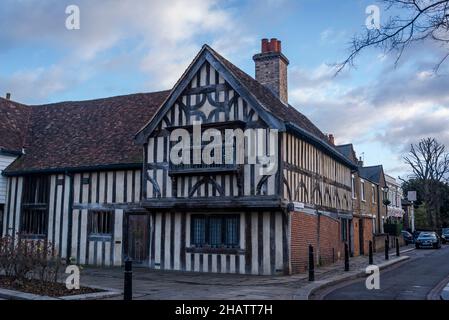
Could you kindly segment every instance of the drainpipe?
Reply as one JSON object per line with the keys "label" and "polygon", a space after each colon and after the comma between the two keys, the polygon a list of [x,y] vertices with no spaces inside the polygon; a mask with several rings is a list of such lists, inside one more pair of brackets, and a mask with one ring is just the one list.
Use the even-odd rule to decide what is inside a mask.
{"label": "drainpipe", "polygon": [[[379,188],[377,194],[378,202],[377,200],[378,204],[377,208],[378,214],[378,233],[381,233],[381,206],[384,204],[382,203],[381,205],[380,196]],[[384,192],[383,189],[382,187],[382,192]],[[377,187],[380,188],[380,186]]]}

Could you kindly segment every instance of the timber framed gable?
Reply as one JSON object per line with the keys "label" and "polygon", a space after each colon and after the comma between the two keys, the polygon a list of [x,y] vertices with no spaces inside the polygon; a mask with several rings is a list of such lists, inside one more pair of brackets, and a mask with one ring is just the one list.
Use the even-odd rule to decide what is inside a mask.
{"label": "timber framed gable", "polygon": [[[147,206],[159,208],[164,205],[161,200],[170,199],[166,206],[171,206],[188,198],[193,207],[192,198],[207,198],[209,202],[216,200],[232,202],[236,204],[236,199],[240,198],[239,205],[244,201],[258,200],[271,197],[274,202],[280,196],[279,169],[275,174],[269,175],[260,174],[260,170],[263,165],[256,159],[252,159],[233,142],[233,160],[245,158],[244,163],[225,163],[227,145],[223,139],[222,163],[218,165],[175,165],[169,161],[170,151],[174,144],[169,135],[175,130],[182,129],[192,132],[194,123],[201,123],[201,129],[211,129],[224,135],[224,131],[229,129],[245,131],[249,129],[264,130],[262,135],[257,134],[251,138],[255,149],[253,153],[268,155],[270,145],[274,147],[279,154],[279,140],[272,138],[268,132],[274,129],[279,133],[285,130],[284,122],[269,112],[265,108],[238,80],[235,76],[206,44],[151,120],[136,136],[137,141],[144,146],[144,166],[142,199]],[[245,146],[248,141],[245,136]],[[279,166],[279,159],[275,159]],[[275,205],[280,206],[278,201]]]}

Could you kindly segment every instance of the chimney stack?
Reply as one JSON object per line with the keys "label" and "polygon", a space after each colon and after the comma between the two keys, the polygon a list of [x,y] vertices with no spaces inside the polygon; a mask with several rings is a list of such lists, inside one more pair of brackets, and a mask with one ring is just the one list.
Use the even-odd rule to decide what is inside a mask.
{"label": "chimney stack", "polygon": [[328,140],[331,145],[335,146],[335,138],[333,134],[329,134],[328,136]]}
{"label": "chimney stack", "polygon": [[359,157],[358,164],[359,167],[363,167],[364,163],[363,159],[361,158],[363,157]]}
{"label": "chimney stack", "polygon": [[11,98],[11,93],[6,93],[6,100],[10,100]]}
{"label": "chimney stack", "polygon": [[282,53],[282,47],[281,42],[275,38],[270,39],[272,40],[262,39],[261,44],[261,53],[254,55],[253,59],[255,62],[256,73],[255,71],[256,80],[263,85],[271,90],[283,103],[288,104],[287,66],[289,65],[289,61]]}

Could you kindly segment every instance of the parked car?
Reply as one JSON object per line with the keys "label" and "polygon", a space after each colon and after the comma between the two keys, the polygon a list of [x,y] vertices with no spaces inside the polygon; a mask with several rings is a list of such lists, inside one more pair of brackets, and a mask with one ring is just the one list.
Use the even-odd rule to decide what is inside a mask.
{"label": "parked car", "polygon": [[441,242],[445,244],[449,242],[449,228],[443,228],[442,230],[442,234],[441,239],[443,241]]}
{"label": "parked car", "polygon": [[437,249],[441,248],[441,242],[439,237],[437,233],[435,232],[421,232],[415,242],[415,246],[417,249],[422,248],[432,248]]}
{"label": "parked car", "polygon": [[402,230],[401,233],[404,240],[406,244],[406,245],[411,244],[415,242],[415,240],[412,234],[409,232],[405,230]]}

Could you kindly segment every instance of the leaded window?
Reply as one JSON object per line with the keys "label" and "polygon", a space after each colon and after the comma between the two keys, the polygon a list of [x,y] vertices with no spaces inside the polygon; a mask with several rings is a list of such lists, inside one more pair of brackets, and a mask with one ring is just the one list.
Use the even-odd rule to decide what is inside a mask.
{"label": "leaded window", "polygon": [[235,248],[239,246],[239,235],[240,215],[215,215],[197,214],[192,216],[191,221],[191,241],[193,246],[198,247],[225,248]]}

